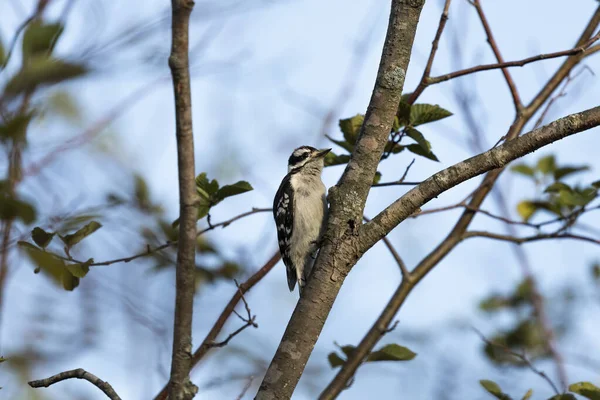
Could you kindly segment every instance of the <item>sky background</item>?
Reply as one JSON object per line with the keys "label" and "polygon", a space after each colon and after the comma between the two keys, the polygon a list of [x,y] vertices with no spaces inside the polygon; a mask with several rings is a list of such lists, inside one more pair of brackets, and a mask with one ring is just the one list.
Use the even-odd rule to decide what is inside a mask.
{"label": "sky background", "polygon": [[[196,1],[191,29],[193,112],[197,171],[226,184],[247,179],[256,190],[223,202],[211,212],[213,221],[222,221],[254,207],[270,207],[292,149],[301,145],[331,147],[323,132],[340,139],[337,120],[365,112],[375,79],[389,12],[389,1],[249,1],[241,2]],[[168,2],[75,0],[57,53],[90,58],[96,70],[89,77],[63,86],[80,102],[85,118],[79,129],[49,120],[32,127],[29,160],[35,160],[65,139],[78,135],[115,108],[122,111],[117,119],[86,145],[64,154],[37,178],[24,181],[22,190],[50,211],[73,210],[100,203],[107,192],[131,193],[131,172],[141,174],[149,183],[153,200],[165,208],[167,221],[177,218],[178,198],[172,90],[166,61],[170,44]],[[34,275],[24,257],[14,253],[2,319],[0,351],[6,358],[30,348],[47,349],[53,356],[38,362],[31,373],[35,379],[80,366],[110,382],[123,399],[151,399],[168,377],[174,288],[172,270],[152,274],[146,261],[95,268],[74,292],[65,292],[40,275]],[[460,245],[416,288],[400,311],[398,327],[378,344],[398,342],[419,354],[412,362],[371,364],[361,367],[354,383],[339,399],[487,399],[477,380],[493,379],[517,398],[534,387],[534,399],[551,396],[549,385],[529,370],[496,369],[482,356],[482,343],[471,327],[490,335],[512,321],[508,314],[491,319],[477,309],[477,303],[492,292],[507,293],[523,278],[510,245],[475,238]],[[245,398],[252,399],[297,301],[297,293],[289,293],[281,263],[245,296],[260,328],[246,330],[223,349],[210,353],[192,372],[202,399],[235,399],[252,375],[253,383]],[[549,309],[551,317],[568,320],[570,331],[559,343],[571,382],[589,380],[600,383],[599,302],[589,285],[589,264],[600,256],[597,246],[570,241],[541,242],[524,246],[543,293],[556,296],[568,285],[577,293],[577,307]],[[418,158],[406,178],[415,182],[473,155],[468,128],[455,94],[462,89],[470,95],[470,108],[480,126],[484,148],[490,148],[507,130],[514,116],[512,101],[500,71],[494,70],[429,87],[418,101],[440,105],[456,115],[422,128],[440,162]],[[361,259],[347,278],[293,399],[314,399],[336,373],[327,365],[327,356],[338,344],[357,344],[375,320],[400,281],[400,271],[383,245],[379,243]],[[481,1],[506,61],[571,48],[597,6],[595,1],[562,2],[537,0],[497,2]],[[494,60],[475,10],[465,1],[454,0],[432,73],[436,75]],[[226,258],[244,262],[243,280],[263,265],[277,249],[272,215],[263,212],[206,235]],[[406,220],[388,236],[411,269],[444,238],[460,214],[458,210]],[[145,243],[132,232],[142,222],[116,210],[78,255],[102,260],[135,254]],[[528,163],[554,152],[560,164],[589,164],[592,172],[574,176],[570,182],[590,182],[598,179],[600,130],[595,129],[558,142],[524,158]],[[73,380],[45,389],[25,389],[17,376],[0,368],[0,398],[104,398],[91,384]],[[429,0],[422,12],[404,90],[412,92],[421,77],[444,2]],[[236,288],[232,281],[202,286],[195,300],[194,345],[198,345]],[[599,105],[600,81],[588,71],[582,73],[546,116],[546,121]],[[562,58],[510,69],[524,101],[529,102],[561,62]],[[31,9],[32,1],[0,2],[0,34],[5,44]],[[526,179],[505,172],[498,183],[516,220],[516,202],[535,195],[535,188]],[[364,214],[371,217],[404,193],[407,187],[373,188]],[[381,163],[382,181],[398,180],[413,157],[407,151]],[[439,196],[423,209],[457,203],[481,181],[478,177]],[[472,228],[505,233],[503,225],[478,215]],[[127,44],[124,28],[146,26],[139,44]],[[334,185],[344,168],[332,166],[322,174],[327,187]],[[93,318],[94,335],[89,343],[81,344],[81,329]],[[48,11],[48,19],[58,18],[66,2],[55,0]],[[600,74],[599,54],[584,61],[590,70]],[[242,323],[232,317],[223,331],[222,338]],[[600,213],[585,216],[586,225],[598,227]],[[482,208],[498,213],[498,207],[490,195]],[[555,378],[554,365],[541,361],[539,367]],[[597,361],[595,370],[583,364],[577,354]],[[323,127],[324,116],[333,111],[333,122]],[[103,42],[100,50],[89,47]]]}

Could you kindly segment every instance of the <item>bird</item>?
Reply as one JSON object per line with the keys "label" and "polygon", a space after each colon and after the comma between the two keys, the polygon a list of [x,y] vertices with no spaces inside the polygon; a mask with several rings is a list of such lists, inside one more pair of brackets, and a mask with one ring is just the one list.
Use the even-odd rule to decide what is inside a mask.
{"label": "bird", "polygon": [[290,156],[288,162],[288,172],[282,181],[276,193],[273,204],[273,211],[277,232],[279,248],[286,270],[289,291],[293,291],[297,281],[299,288],[299,295],[301,296],[312,269],[324,229],[328,211],[326,192],[326,188],[321,179],[325,157],[332,149],[325,149],[319,150],[310,146],[302,146],[295,149]]}

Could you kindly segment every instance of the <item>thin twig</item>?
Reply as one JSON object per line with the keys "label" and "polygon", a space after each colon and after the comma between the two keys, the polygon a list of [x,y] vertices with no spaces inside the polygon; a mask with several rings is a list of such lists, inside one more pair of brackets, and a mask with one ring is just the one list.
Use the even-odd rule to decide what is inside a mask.
{"label": "thin twig", "polygon": [[[407,280],[411,279],[410,273],[407,268],[403,260],[400,256],[387,236],[382,239],[384,243],[392,255],[397,264],[400,269],[403,279]],[[371,220],[367,216],[363,216],[364,222],[368,222]]]}
{"label": "thin twig", "polygon": [[236,400],[241,400],[244,396],[251,386],[254,379],[254,376],[250,376],[248,379],[241,392],[237,397]]}
{"label": "thin twig", "polygon": [[438,48],[439,42],[447,21],[451,0],[446,0],[444,6],[443,11],[440,17],[440,21],[433,41],[432,46],[428,60],[421,79],[417,87],[410,96],[408,100],[408,104],[413,104],[426,88],[427,88],[434,59]]}
{"label": "thin twig", "polygon": [[462,236],[463,239],[478,237],[500,240],[520,244],[537,241],[551,239],[569,239],[585,241],[593,244],[600,245],[600,240],[598,239],[576,234],[560,233],[541,234],[527,237],[515,237],[515,236],[499,234],[485,231],[467,231]]}
{"label": "thin twig", "polygon": [[504,68],[511,67],[520,67],[533,62],[567,56],[580,55],[584,54],[587,55],[592,54],[593,50],[598,46],[589,47],[590,44],[600,39],[600,33],[589,40],[586,44],[567,50],[560,51],[552,53],[541,54],[516,61],[512,61],[499,63],[485,64],[430,78],[426,81],[428,85],[432,85],[467,75],[482,71]]}
{"label": "thin twig", "polygon": [[121,399],[108,382],[102,380],[93,374],[81,368],[63,372],[41,380],[36,380],[28,382],[30,387],[35,388],[48,387],[63,380],[75,378],[80,379],[85,379],[104,392],[109,399],[114,400],[121,400]]}
{"label": "thin twig", "polygon": [[473,327],[474,332],[488,345],[500,349],[506,353],[511,355],[517,358],[523,362],[528,366],[531,371],[538,375],[546,381],[552,388],[554,392],[558,395],[560,392],[552,380],[548,376],[545,372],[537,369],[526,356],[524,352],[521,354],[516,352],[505,346],[491,341],[486,338],[480,331]]}
{"label": "thin twig", "polygon": [[211,230],[213,230],[218,227],[222,227],[224,228],[228,226],[232,223],[238,220],[257,213],[267,212],[271,212],[273,208],[254,208],[253,206],[252,210],[238,215],[228,220],[214,224],[210,224],[208,228],[198,231],[198,236]]}
{"label": "thin twig", "polygon": [[[476,9],[485,31],[487,38],[487,40],[499,64],[500,63],[505,63],[494,37],[490,26],[484,13],[479,0],[469,1],[469,3],[473,5]],[[506,68],[502,68],[502,72],[504,76],[512,96],[516,111],[519,112],[523,107],[516,85],[510,73]]]}

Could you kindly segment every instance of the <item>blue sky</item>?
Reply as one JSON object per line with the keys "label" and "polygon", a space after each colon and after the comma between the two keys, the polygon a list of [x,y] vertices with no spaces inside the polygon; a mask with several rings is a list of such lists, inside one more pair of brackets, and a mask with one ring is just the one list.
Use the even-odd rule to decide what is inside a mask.
{"label": "blue sky", "polygon": [[[226,183],[244,178],[253,184],[255,191],[221,203],[211,215],[217,222],[255,207],[268,207],[286,169],[286,160],[294,147],[304,144],[330,147],[322,134],[323,116],[333,108],[336,118],[324,131],[340,138],[335,120],[365,112],[376,74],[389,11],[389,2],[256,1],[220,12],[216,2],[197,1],[192,26],[192,46],[208,34],[208,44],[193,60],[193,106],[197,170]],[[518,396],[532,386],[540,397],[552,394],[542,380],[530,372],[497,371],[481,357],[481,340],[468,328],[472,325],[489,335],[509,320],[490,321],[477,311],[476,303],[486,294],[510,290],[523,277],[509,245],[476,239],[461,244],[418,286],[399,313],[400,326],[381,341],[405,344],[420,355],[411,363],[362,366],[354,384],[340,399],[392,398],[431,399],[444,390],[444,376],[452,376],[454,398],[486,398],[476,381],[494,378]],[[170,327],[173,291],[172,274],[150,275],[142,262],[99,268],[83,280],[80,289],[96,300],[98,331],[94,346],[35,368],[36,377],[83,366],[111,383],[124,399],[148,399],[163,385],[170,360]],[[168,79],[157,83],[92,142],[53,165],[48,177],[62,179],[54,199],[63,208],[80,198],[93,205],[108,190],[127,192],[131,176],[121,172],[131,168],[149,181],[154,199],[164,205],[170,220],[177,214],[176,158],[171,84]],[[236,376],[255,375],[252,394],[261,380],[260,373],[273,355],[298,296],[288,292],[281,263],[246,297],[259,325],[235,338],[231,345],[208,356],[192,373],[204,399],[231,399],[241,392],[246,380],[226,380]],[[400,281],[399,269],[380,243],[363,257],[346,281],[293,399],[312,399],[334,375],[325,360],[335,343],[355,345],[369,328]],[[494,70],[429,87],[419,101],[439,104],[456,115],[422,129],[441,163],[418,158],[408,178],[418,180],[472,155],[468,130],[453,92],[462,82],[476,98],[470,106],[483,129],[484,146],[491,147],[507,130],[515,112],[501,72]],[[564,3],[538,0],[493,2],[481,1],[506,61],[570,48],[598,4],[592,0]],[[122,47],[99,59],[100,68],[89,78],[67,86],[84,105],[86,121],[95,121],[131,93],[168,74],[165,62],[169,44],[168,25],[156,27],[143,47]],[[40,293],[46,294],[60,311],[53,324],[86,320],[78,303],[84,297],[80,292],[64,293],[21,264],[11,278],[2,330],[3,350],[7,356],[36,339],[27,335]],[[76,0],[58,53],[75,55],[87,43],[109,39],[126,26],[158,18],[167,5],[164,1],[133,1],[124,4]],[[589,263],[600,255],[593,245],[562,241],[527,244],[526,251],[544,293],[553,293],[567,283],[585,291]],[[474,9],[465,1],[454,0],[432,73],[436,75],[494,60]],[[208,235],[228,257],[246,259],[249,272],[259,268],[276,250],[275,230],[269,214],[258,214]],[[458,210],[405,221],[388,236],[411,268],[447,234],[460,214]],[[553,144],[525,158],[531,162],[545,154],[556,153],[560,164],[591,164],[593,173],[573,178],[573,182],[597,180],[599,133],[598,128]],[[566,353],[583,353],[600,360],[596,301],[575,310],[572,332],[558,346]],[[442,2],[429,0],[422,14],[404,90],[414,90],[422,72],[439,18]],[[199,344],[235,288],[230,281],[202,289],[195,302],[194,343]],[[546,121],[598,105],[599,80],[590,73],[583,73],[549,113]],[[132,254],[142,243],[128,243],[126,228],[112,221],[85,250],[99,260]],[[561,62],[561,58],[510,70],[525,102],[529,101]],[[516,219],[515,204],[535,192],[524,178],[504,173],[499,183]],[[125,323],[124,296],[141,313],[169,331],[159,338],[143,326]],[[365,213],[371,217],[407,190],[402,187],[373,189]],[[79,393],[94,399],[102,396],[82,382],[71,381],[43,391],[58,398]],[[462,200],[480,181],[479,177],[443,194],[425,207],[438,207]],[[54,139],[77,134],[51,124],[45,138],[43,126],[37,128],[33,149],[41,154]],[[412,158],[407,152],[381,164],[384,181],[398,179]],[[8,1],[0,5],[4,43],[22,18]],[[576,361],[566,364],[571,381],[598,378]],[[504,233],[504,226],[478,216],[472,227]],[[323,177],[327,186],[334,185],[343,168],[327,168]],[[591,70],[600,74],[600,55],[584,61]],[[599,215],[590,214],[585,223],[598,227]],[[367,52],[356,55],[356,44],[368,42]],[[223,333],[233,331],[240,322],[232,318]],[[483,208],[497,212],[497,205],[490,197]],[[57,0],[49,15],[58,15],[62,2]],[[348,86],[352,92],[338,102],[339,92]],[[540,366],[553,376],[553,365],[541,362]],[[459,61],[453,49],[453,39],[463,55]],[[257,361],[255,365],[242,353],[247,350]],[[22,398],[32,398],[34,391],[23,391]],[[147,62],[149,56],[156,57],[162,64]],[[207,385],[219,379],[227,381],[221,385]],[[2,381],[0,385],[11,391],[11,383]]]}

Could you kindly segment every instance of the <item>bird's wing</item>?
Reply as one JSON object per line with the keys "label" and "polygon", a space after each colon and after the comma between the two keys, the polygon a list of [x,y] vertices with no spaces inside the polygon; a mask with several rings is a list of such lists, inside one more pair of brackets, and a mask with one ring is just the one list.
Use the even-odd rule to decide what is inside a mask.
{"label": "bird's wing", "polygon": [[281,255],[286,268],[289,291],[293,291],[297,280],[296,269],[292,262],[290,255],[290,241],[293,231],[293,214],[292,212],[294,203],[293,192],[291,186],[290,179],[291,175],[289,173],[283,180],[275,196],[273,207],[273,213],[275,220],[278,237],[278,242]]}

